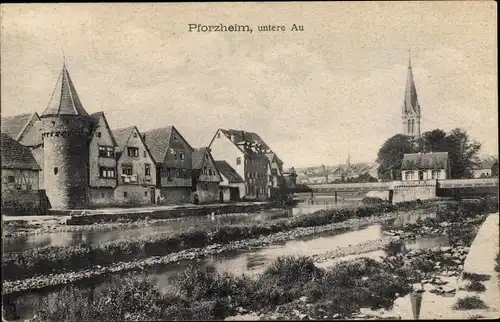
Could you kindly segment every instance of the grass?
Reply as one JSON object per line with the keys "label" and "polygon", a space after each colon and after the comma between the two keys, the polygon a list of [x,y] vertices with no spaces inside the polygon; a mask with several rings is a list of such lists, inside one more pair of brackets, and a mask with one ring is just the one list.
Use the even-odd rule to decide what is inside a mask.
{"label": "grass", "polygon": [[83,269],[97,265],[105,266],[122,261],[130,261],[155,256],[162,256],[185,249],[203,247],[212,244],[227,244],[238,240],[261,237],[275,233],[288,231],[301,227],[314,227],[341,222],[354,218],[363,218],[395,211],[407,211],[424,208],[431,210],[438,208],[437,212],[443,214],[449,211],[458,211],[458,215],[450,218],[463,218],[462,213],[466,213],[472,216],[476,216],[474,209],[485,211],[498,205],[498,198],[466,202],[407,202],[394,205],[387,204],[375,205],[364,205],[350,209],[340,209],[320,210],[310,215],[279,219],[270,222],[233,225],[223,225],[216,228],[203,227],[186,229],[170,233],[157,233],[133,238],[110,241],[96,245],[85,244],[58,246],[48,246],[12,253],[4,253],[2,257],[2,273],[5,280],[19,279],[62,271]]}
{"label": "grass", "polygon": [[74,286],[68,286],[62,291],[55,294],[53,298],[43,297],[35,306],[35,312],[40,320],[65,320],[69,321],[94,320],[205,320],[222,319],[236,313],[236,308],[241,307],[251,311],[269,312],[279,305],[289,305],[302,296],[307,296],[311,304],[305,313],[313,317],[332,316],[337,313],[347,317],[362,307],[378,308],[383,307],[391,307],[397,294],[404,295],[411,291],[410,283],[403,277],[397,276],[385,265],[370,259],[364,258],[349,262],[344,262],[327,271],[316,267],[308,257],[281,257],[256,278],[219,273],[212,267],[199,268],[191,265],[172,279],[165,291],[161,292],[155,284],[144,276],[131,274],[124,278],[114,278],[108,286],[100,289],[80,289]]}
{"label": "grass", "polygon": [[472,281],[465,286],[465,290],[471,292],[483,292],[487,289],[486,288],[481,282],[477,281]]}
{"label": "grass", "polygon": [[456,310],[469,310],[480,309],[484,309],[488,308],[486,304],[477,296],[466,296],[468,297],[458,299],[453,308]]}

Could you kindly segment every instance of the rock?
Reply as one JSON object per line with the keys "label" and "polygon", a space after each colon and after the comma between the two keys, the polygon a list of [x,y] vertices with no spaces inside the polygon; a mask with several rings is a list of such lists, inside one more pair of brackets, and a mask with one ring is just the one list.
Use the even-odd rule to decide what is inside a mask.
{"label": "rock", "polygon": [[448,293],[452,293],[456,292],[456,288],[455,288],[451,286],[446,285],[442,287],[443,292]]}
{"label": "rock", "polygon": [[438,246],[434,247],[430,250],[434,253],[436,253],[441,251],[441,248]]}
{"label": "rock", "polygon": [[306,301],[307,303],[308,299],[306,296],[303,296],[299,298],[300,301],[305,303]]}
{"label": "rock", "polygon": [[294,309],[292,311],[294,315],[299,316],[300,314],[300,312],[298,310]]}
{"label": "rock", "polygon": [[306,314],[300,314],[299,317],[301,320],[310,320],[309,316]]}
{"label": "rock", "polygon": [[362,280],[365,281],[369,280],[369,277],[365,276],[364,277],[363,275]]}
{"label": "rock", "polygon": [[337,319],[340,318],[340,314],[338,313],[336,313],[333,315],[333,319]]}

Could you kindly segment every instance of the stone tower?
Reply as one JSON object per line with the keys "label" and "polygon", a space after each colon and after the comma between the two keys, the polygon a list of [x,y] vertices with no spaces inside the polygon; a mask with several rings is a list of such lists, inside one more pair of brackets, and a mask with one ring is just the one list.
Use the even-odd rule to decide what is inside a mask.
{"label": "stone tower", "polygon": [[415,137],[419,137],[421,134],[420,126],[421,124],[421,113],[420,106],[418,102],[416,89],[415,84],[413,77],[411,62],[411,57],[409,57],[407,76],[404,101],[402,109],[402,120],[403,130],[402,134]]}
{"label": "stone tower", "polygon": [[65,64],[64,64],[48,106],[41,116],[44,158],[45,188],[52,209],[73,209],[84,208],[88,202],[89,172],[88,168],[89,156],[89,142],[91,119],[83,107],[78,96]]}

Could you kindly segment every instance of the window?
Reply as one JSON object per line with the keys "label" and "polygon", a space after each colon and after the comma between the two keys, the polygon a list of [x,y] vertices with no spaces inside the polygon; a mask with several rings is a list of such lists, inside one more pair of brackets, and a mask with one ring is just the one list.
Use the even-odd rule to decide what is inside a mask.
{"label": "window", "polygon": [[167,176],[170,177],[171,175],[171,171],[170,170],[172,169],[168,168],[166,169],[167,171]]}
{"label": "window", "polygon": [[145,191],[144,195],[147,197],[148,195],[148,191]]}
{"label": "window", "polygon": [[173,151],[173,156],[174,160],[177,160],[177,155],[175,151]]}
{"label": "window", "polygon": [[407,122],[407,131],[409,135],[411,132],[411,123],[409,119]]}
{"label": "window", "polygon": [[138,157],[139,153],[139,149],[135,147],[128,147],[128,156]]}
{"label": "window", "polygon": [[180,170],[177,170],[176,173],[176,178],[180,178]]}
{"label": "window", "polygon": [[179,158],[180,160],[184,160],[185,159],[184,152],[179,152]]}
{"label": "window", "polygon": [[173,140],[176,141],[177,141],[177,137],[175,136],[173,136]]}
{"label": "window", "polygon": [[438,170],[433,170],[432,173],[432,179],[438,179],[439,177],[439,175],[440,171]]}
{"label": "window", "polygon": [[99,146],[99,156],[102,157],[114,157],[114,151],[113,147],[109,146]]}
{"label": "window", "polygon": [[203,170],[203,174],[206,175],[207,175],[207,167],[204,167]]}
{"label": "window", "polygon": [[30,191],[32,189],[32,185],[28,183],[26,185],[26,190]]}
{"label": "window", "polygon": [[58,173],[58,167],[54,167],[54,175],[57,175]]}
{"label": "window", "polygon": [[205,154],[205,157],[208,161],[209,158],[208,154]]}
{"label": "window", "polygon": [[182,170],[183,178],[187,179],[188,177],[188,173],[187,169],[184,169]]}
{"label": "window", "polygon": [[14,183],[15,181],[15,177],[13,176],[8,176],[7,178],[7,182],[10,183]]}
{"label": "window", "polygon": [[137,133],[135,131],[133,134],[134,139],[135,138],[137,138]]}
{"label": "window", "polygon": [[145,176],[150,176],[151,174],[151,168],[150,164],[145,164]]}
{"label": "window", "polygon": [[101,193],[101,198],[105,198],[105,194],[103,193]]}
{"label": "window", "polygon": [[127,175],[132,175],[132,171],[133,169],[131,164],[125,165],[124,163],[122,166],[122,174]]}
{"label": "window", "polygon": [[237,157],[236,160],[236,164],[239,165],[241,164],[241,157]]}
{"label": "window", "polygon": [[221,132],[217,133],[217,138],[220,138],[221,137],[220,133]]}
{"label": "window", "polygon": [[143,157],[146,157],[146,151],[143,152]]}
{"label": "window", "polygon": [[101,132],[96,132],[96,135],[99,139],[101,136]]}
{"label": "window", "polygon": [[413,180],[414,178],[414,172],[412,171],[407,171],[405,174],[405,180]]}
{"label": "window", "polygon": [[100,177],[103,178],[115,178],[115,170],[114,168],[106,167],[100,167],[99,169]]}
{"label": "window", "polygon": [[208,175],[211,176],[212,176],[212,169],[208,169]]}
{"label": "window", "polygon": [[128,193],[126,192],[123,193],[123,194],[126,199],[128,197]]}

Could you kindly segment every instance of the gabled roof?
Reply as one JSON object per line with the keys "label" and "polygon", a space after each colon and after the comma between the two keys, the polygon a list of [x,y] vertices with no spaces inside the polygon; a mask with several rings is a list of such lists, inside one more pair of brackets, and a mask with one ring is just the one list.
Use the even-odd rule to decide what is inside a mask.
{"label": "gabled roof", "polygon": [[40,166],[39,166],[29,148],[25,147],[3,132],[1,135],[1,167],[9,169],[22,169],[37,170],[41,170]]}
{"label": "gabled roof", "polygon": [[84,116],[89,116],[85,110],[80,100],[70,76],[65,64],[64,64],[60,74],[46,110],[42,113],[42,117],[47,116],[65,115]]}
{"label": "gabled roof", "polygon": [[473,168],[477,170],[482,169],[491,169],[494,165],[494,164],[498,162],[499,161],[495,158],[488,158],[481,160],[481,162]]}
{"label": "gabled roof", "polygon": [[101,117],[103,118],[107,129],[108,129],[109,132],[112,140],[115,147],[118,146],[117,142],[110,128],[106,118],[104,112],[100,111],[101,112],[98,112],[91,114],[92,121],[93,125],[92,123],[93,128],[92,129],[92,133],[91,137],[93,136],[97,129],[97,126]]}
{"label": "gabled roof", "polygon": [[448,152],[434,152],[432,153],[420,153],[404,154],[402,164],[402,170],[416,170],[439,169],[447,169]]}
{"label": "gabled roof", "polygon": [[15,140],[18,140],[22,133],[33,117],[37,113],[25,113],[27,114],[14,115],[16,116],[2,117],[1,120],[1,133],[5,133],[11,137]]}
{"label": "gabled roof", "polygon": [[180,137],[188,146],[192,151],[193,149],[189,143],[180,133],[174,126],[167,126],[167,127],[155,129],[144,132],[146,144],[147,144],[156,162],[164,162],[167,152],[170,147],[171,137],[174,131],[177,132]]}
{"label": "gabled roof", "polygon": [[125,147],[127,143],[129,138],[136,126],[129,126],[129,127],[118,129],[112,130],[119,152],[122,152]]}
{"label": "gabled roof", "polygon": [[225,161],[215,161],[216,166],[219,172],[227,179],[229,183],[240,183],[244,182],[244,181],[238,173]]}
{"label": "gabled roof", "polygon": [[208,151],[208,147],[204,147],[200,148],[195,148],[192,154],[192,168],[195,169],[201,169],[203,166],[205,158],[205,154],[206,155]]}

